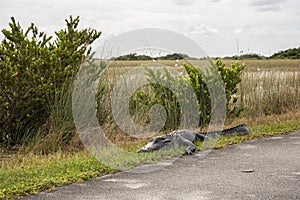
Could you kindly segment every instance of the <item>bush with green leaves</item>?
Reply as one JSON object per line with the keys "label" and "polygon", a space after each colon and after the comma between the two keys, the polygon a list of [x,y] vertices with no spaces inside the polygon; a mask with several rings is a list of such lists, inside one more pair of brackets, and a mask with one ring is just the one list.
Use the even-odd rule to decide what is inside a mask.
{"label": "bush with green leaves", "polygon": [[[188,79],[187,79],[194,89],[195,93],[197,97],[199,112],[199,126],[203,126],[207,125],[210,121],[211,117],[211,95],[207,85],[210,80],[214,85],[209,87],[214,87],[214,90],[217,91],[225,90],[227,115],[241,116],[244,108],[240,108],[236,103],[238,100],[237,95],[238,89],[238,85],[241,81],[241,74],[243,70],[246,66],[245,63],[232,62],[230,67],[226,66],[219,58],[215,63],[211,63],[212,68],[211,66],[205,70],[213,70],[214,72],[203,73],[199,68],[194,66],[188,65],[184,65],[185,68],[188,74]],[[220,84],[216,79],[217,77],[215,76],[217,73],[221,75],[222,81],[224,85],[220,85]],[[215,97],[219,97],[216,94]]]}
{"label": "bush with green leaves", "polygon": [[61,96],[62,87],[70,84],[74,76],[77,72],[83,59],[91,54],[91,49],[90,45],[99,37],[101,33],[93,29],[78,29],[79,17],[73,18],[70,16],[69,20],[65,20],[67,28],[55,32],[55,39],[51,36],[47,36],[44,32],[40,32],[33,23],[24,31],[18,22],[12,16],[9,30],[1,30],[5,37],[0,46],[0,125],[1,129],[0,136],[0,142],[20,143],[24,137],[31,129],[35,129],[45,122],[49,115],[51,108],[57,97]]}
{"label": "bush with green leaves", "polygon": [[180,89],[176,90],[171,88],[183,86],[185,85],[180,85],[181,82],[178,77],[172,76],[170,72],[165,67],[163,71],[158,70],[154,70],[150,68],[146,67],[146,71],[145,74],[147,78],[148,84],[144,86],[133,95],[130,102],[130,113],[132,117],[136,119],[136,122],[144,126],[150,123],[150,118],[148,114],[151,108],[155,105],[160,105],[165,109],[167,116],[164,128],[166,130],[174,129],[178,127],[180,123],[180,105],[178,101],[180,98]]}
{"label": "bush with green leaves", "polygon": [[[198,113],[199,121],[198,126],[201,127],[207,126],[211,119],[211,111],[212,107],[211,102],[211,92],[219,93],[221,94],[213,94],[214,98],[221,98],[219,99],[214,99],[215,102],[226,102],[227,115],[241,116],[243,111],[236,103],[238,99],[236,95],[238,91],[238,85],[241,81],[241,73],[246,66],[244,63],[234,62],[228,68],[219,58],[215,63],[211,63],[212,66],[200,71],[200,67],[189,65],[183,65],[188,75],[183,77],[172,77],[166,68],[162,74],[159,70],[155,72],[152,68],[146,68],[146,74],[149,84],[134,93],[131,99],[130,105],[130,109],[132,117],[137,117],[136,121],[144,125],[150,123],[148,113],[150,109],[153,105],[158,104],[164,107],[166,111],[167,118],[164,130],[172,130],[177,129],[181,121],[181,109],[178,99],[185,99],[185,104],[189,104],[194,100],[184,97],[180,91],[184,91],[187,84],[193,88],[196,98],[198,109]],[[169,89],[172,87],[164,87],[169,84],[170,84],[178,88],[175,92]],[[226,99],[222,100],[223,97],[222,92],[226,94]],[[222,81],[216,80],[221,76]],[[209,89],[210,86],[213,90]]]}

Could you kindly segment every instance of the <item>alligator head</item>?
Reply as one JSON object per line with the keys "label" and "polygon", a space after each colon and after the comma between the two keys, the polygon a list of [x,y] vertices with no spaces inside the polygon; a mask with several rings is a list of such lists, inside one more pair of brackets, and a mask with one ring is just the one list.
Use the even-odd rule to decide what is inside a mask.
{"label": "alligator head", "polygon": [[169,136],[168,138],[168,135],[164,135],[166,136],[158,136],[151,139],[148,143],[148,144],[141,148],[137,150],[138,154],[140,152],[144,152],[153,151],[161,149],[165,147],[169,144],[170,144],[171,140]]}

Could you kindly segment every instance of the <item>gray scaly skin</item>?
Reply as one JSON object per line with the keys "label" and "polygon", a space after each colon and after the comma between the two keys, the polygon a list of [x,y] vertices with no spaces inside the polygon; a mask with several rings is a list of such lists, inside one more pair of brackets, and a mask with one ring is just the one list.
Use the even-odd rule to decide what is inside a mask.
{"label": "gray scaly skin", "polygon": [[212,136],[221,135],[226,136],[235,134],[240,135],[244,135],[249,134],[249,130],[247,126],[245,124],[241,124],[232,128],[226,129],[222,131],[210,132],[196,132],[188,130],[180,130],[174,131],[166,135],[154,137],[150,140],[148,144],[138,150],[137,152],[146,152],[160,150],[164,150],[181,147],[185,147],[185,153],[189,155],[194,153],[196,149],[196,146],[192,143],[196,141],[196,140],[203,141],[207,138]]}

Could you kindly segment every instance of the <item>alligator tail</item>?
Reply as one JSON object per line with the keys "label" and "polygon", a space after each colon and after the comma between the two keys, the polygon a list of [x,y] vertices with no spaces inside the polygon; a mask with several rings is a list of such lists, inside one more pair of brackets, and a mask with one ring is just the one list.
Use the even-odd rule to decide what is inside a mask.
{"label": "alligator tail", "polygon": [[226,129],[221,132],[222,133],[220,134],[225,136],[234,134],[243,135],[249,134],[250,131],[249,130],[246,124],[242,124],[228,129]]}
{"label": "alligator tail", "polygon": [[211,137],[216,137],[216,133],[217,134],[225,136],[236,134],[239,135],[245,135],[250,133],[250,132],[246,124],[242,124],[231,128],[222,130],[222,131],[204,132],[197,132],[196,135],[196,139],[203,141],[207,136],[208,134]]}

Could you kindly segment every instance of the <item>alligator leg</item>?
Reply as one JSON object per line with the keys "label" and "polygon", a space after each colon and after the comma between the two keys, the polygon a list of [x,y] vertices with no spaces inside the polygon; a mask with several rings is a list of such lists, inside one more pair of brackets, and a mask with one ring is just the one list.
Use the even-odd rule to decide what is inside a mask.
{"label": "alligator leg", "polygon": [[185,154],[190,155],[192,155],[196,150],[196,146],[190,141],[186,139],[182,138],[182,141],[183,145],[181,146],[186,146],[185,153]]}
{"label": "alligator leg", "polygon": [[196,146],[193,144],[189,146],[185,149],[185,154],[190,155],[192,155],[196,150]]}
{"label": "alligator leg", "polygon": [[173,148],[185,147],[185,154],[190,155],[194,153],[196,149],[196,147],[193,143],[193,142],[179,135],[175,135],[176,138],[174,138]]}

